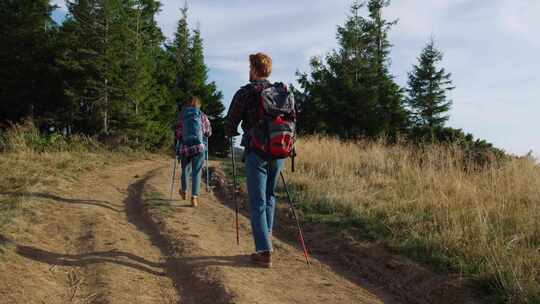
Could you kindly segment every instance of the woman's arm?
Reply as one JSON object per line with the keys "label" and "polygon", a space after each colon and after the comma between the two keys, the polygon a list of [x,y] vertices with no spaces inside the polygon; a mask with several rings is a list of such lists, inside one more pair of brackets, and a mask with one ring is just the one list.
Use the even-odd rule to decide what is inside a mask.
{"label": "woman's arm", "polygon": [[176,139],[181,142],[182,141],[183,127],[183,121],[181,113],[180,114],[177,122],[176,129]]}
{"label": "woman's arm", "polygon": [[203,113],[202,118],[202,125],[203,135],[208,138],[209,137],[212,135],[212,129],[211,124],[206,114]]}

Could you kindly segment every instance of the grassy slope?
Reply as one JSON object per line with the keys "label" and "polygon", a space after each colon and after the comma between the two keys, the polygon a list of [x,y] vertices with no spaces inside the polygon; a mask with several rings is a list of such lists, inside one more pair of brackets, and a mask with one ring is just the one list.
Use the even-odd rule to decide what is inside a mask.
{"label": "grassy slope", "polygon": [[109,165],[134,159],[144,157],[142,153],[132,151],[112,152],[105,149],[91,139],[82,137],[75,137],[69,140],[61,137],[46,138],[40,137],[36,130],[30,126],[17,126],[1,136],[0,172],[0,255],[2,251],[2,241],[11,228],[17,228],[10,225],[21,216],[31,218],[33,214],[34,201],[40,199],[28,194],[35,193],[48,193],[62,190],[71,185],[82,173]]}
{"label": "grassy slope", "polygon": [[438,146],[426,147],[421,151],[412,147],[402,146],[388,147],[378,143],[360,142],[347,144],[331,139],[314,137],[302,139],[298,146],[299,156],[296,173],[288,174],[307,220],[327,223],[340,229],[361,228],[363,235],[359,237],[381,240],[401,253],[428,264],[440,271],[457,272],[488,288],[502,302],[538,303],[540,298],[540,169],[532,159],[516,159],[500,165],[464,171],[465,160],[457,149]]}
{"label": "grassy slope", "polygon": [[[324,223],[338,231],[351,233],[362,239],[381,240],[398,252],[430,266],[435,270],[462,274],[493,295],[492,302],[521,303],[538,303],[540,298],[540,169],[532,159],[518,159],[496,166],[464,170],[469,165],[457,148],[437,146],[426,147],[422,150],[406,146],[387,146],[371,142],[343,143],[333,139],[315,137],[301,139],[298,144],[299,154],[296,173],[286,172],[305,221]],[[224,167],[228,176],[232,175],[231,161],[224,161]],[[238,168],[240,184],[244,183],[242,163]]]}
{"label": "grassy slope", "polygon": [[[422,151],[400,146],[386,147],[380,144],[363,142],[344,144],[332,139],[318,138],[306,138],[299,142],[300,157],[297,162],[297,172],[287,174],[306,220],[317,222],[323,222],[340,230],[363,231],[360,237],[383,240],[399,252],[429,264],[440,270],[457,272],[484,284],[500,296],[501,301],[531,303],[540,302],[540,250],[540,169],[529,159],[514,160],[499,166],[468,172],[463,170],[464,162],[459,152],[451,148],[439,147],[427,147]],[[32,216],[32,199],[24,193],[60,190],[69,185],[83,172],[141,156],[135,153],[115,153],[107,151],[87,138],[77,138],[67,143],[63,139],[43,140],[32,130],[15,129],[2,139],[2,151],[0,160],[0,254],[5,233],[11,222],[21,215]],[[151,193],[146,200],[166,216],[168,207],[156,193]],[[242,164],[238,161],[239,183],[244,184]]]}

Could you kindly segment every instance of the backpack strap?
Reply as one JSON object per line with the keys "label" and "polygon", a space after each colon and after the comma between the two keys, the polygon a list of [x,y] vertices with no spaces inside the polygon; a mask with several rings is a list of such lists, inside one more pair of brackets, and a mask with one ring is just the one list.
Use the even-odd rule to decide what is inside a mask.
{"label": "backpack strap", "polygon": [[266,87],[261,83],[251,83],[247,85],[249,92],[250,90],[249,97],[249,109],[246,113],[246,120],[248,120],[252,128],[261,121],[259,120],[262,119],[262,113],[263,109],[261,107],[261,93]]}

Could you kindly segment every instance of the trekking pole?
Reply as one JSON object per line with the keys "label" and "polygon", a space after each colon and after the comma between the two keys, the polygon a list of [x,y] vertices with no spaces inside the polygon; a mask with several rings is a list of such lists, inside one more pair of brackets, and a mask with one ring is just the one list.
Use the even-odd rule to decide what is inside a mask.
{"label": "trekking pole", "polygon": [[209,191],[209,167],[208,163],[209,157],[209,146],[207,142],[206,149],[206,156],[205,154],[206,162],[206,188],[207,194]]}
{"label": "trekking pole", "polygon": [[296,214],[291,196],[286,183],[284,176],[282,172],[280,172],[281,178],[287,195],[291,211],[296,222],[299,234],[299,241],[304,253],[305,258],[307,265],[311,265],[309,260],[307,247],[306,247],[302,231],[299,220]]}
{"label": "trekking pole", "polygon": [[291,157],[291,172],[295,173],[295,161],[296,153],[296,149],[297,148],[293,147]]}
{"label": "trekking pole", "polygon": [[176,172],[178,157],[179,142],[176,139],[175,141],[175,153],[173,157],[172,170],[171,182],[170,189],[170,197],[171,201],[173,197],[174,184],[174,180],[176,176]]}
{"label": "trekking pole", "polygon": [[171,182],[170,189],[170,198],[172,201],[173,195],[174,185],[174,181],[176,174],[177,161],[176,154],[173,159],[172,170]]}
{"label": "trekking pole", "polygon": [[232,137],[231,137],[230,141],[233,172],[233,200],[235,204],[235,213],[236,235],[237,243],[238,247],[240,245],[239,238],[239,222],[238,218],[239,214],[239,208],[237,199],[236,194],[237,185],[236,168],[235,154],[234,145],[234,141]]}

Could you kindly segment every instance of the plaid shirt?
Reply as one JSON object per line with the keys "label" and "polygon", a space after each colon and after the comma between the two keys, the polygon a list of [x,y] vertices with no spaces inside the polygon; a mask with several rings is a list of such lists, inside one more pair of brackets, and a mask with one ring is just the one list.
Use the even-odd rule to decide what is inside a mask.
{"label": "plaid shirt", "polygon": [[[183,144],[182,142],[183,126],[183,122],[182,113],[180,113],[177,124],[176,129],[176,138],[180,145],[178,149],[178,154],[182,157],[190,157],[199,153],[204,152],[206,148],[204,144],[201,144],[193,146],[188,146]],[[207,116],[201,111],[201,125],[203,133],[204,139],[203,139],[206,144],[208,143],[208,139],[212,134],[212,130],[210,122]]]}
{"label": "plaid shirt", "polygon": [[267,80],[257,80],[240,88],[233,97],[226,119],[226,132],[228,136],[236,136],[240,134],[237,131],[238,125],[242,122],[241,128],[242,128],[244,134],[242,140],[242,146],[246,146],[246,137],[253,124],[250,118],[252,117],[255,103],[254,86],[257,85],[262,85],[266,88],[272,84]]}

